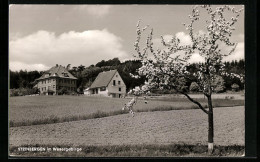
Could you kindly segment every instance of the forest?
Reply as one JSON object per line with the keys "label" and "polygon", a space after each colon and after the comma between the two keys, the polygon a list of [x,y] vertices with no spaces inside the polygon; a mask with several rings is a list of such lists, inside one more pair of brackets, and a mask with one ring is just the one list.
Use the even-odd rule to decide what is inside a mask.
{"label": "forest", "polygon": [[[90,86],[100,72],[105,71],[117,69],[125,83],[128,90],[140,85],[144,84],[145,78],[141,78],[137,79],[131,77],[129,73],[134,74],[139,67],[141,67],[141,62],[138,60],[129,60],[122,62],[117,58],[106,60],[102,60],[95,65],[91,65],[87,67],[83,65],[70,67],[72,66],[69,63],[66,67],[71,74],[78,78],[77,83],[77,92],[82,94],[84,89]],[[33,89],[33,86],[36,85],[35,79],[39,78],[45,71],[28,71],[24,70],[16,71],[10,71],[10,90],[22,91],[21,95],[32,94],[37,93],[37,90]],[[220,77],[217,84],[219,85],[217,92],[219,93],[233,90],[234,91],[244,90],[244,85],[239,79],[235,78],[224,77]],[[232,73],[241,74],[245,75],[245,64],[244,60],[234,60],[230,62],[224,62],[225,66],[227,72]],[[186,80],[187,90],[193,92],[197,92],[196,84],[193,81],[192,74],[189,80]],[[194,63],[189,66],[188,71],[192,73],[197,71],[196,70],[197,63]],[[153,90],[154,93],[162,93],[166,94],[175,92],[171,90]]]}

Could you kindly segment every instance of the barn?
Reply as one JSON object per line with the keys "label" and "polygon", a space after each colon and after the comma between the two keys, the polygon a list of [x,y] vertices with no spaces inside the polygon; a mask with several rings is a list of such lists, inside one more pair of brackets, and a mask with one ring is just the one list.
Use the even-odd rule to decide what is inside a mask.
{"label": "barn", "polygon": [[124,97],[126,93],[126,86],[123,80],[117,70],[109,70],[111,71],[106,71],[99,73],[97,77],[94,81],[91,86],[84,90],[84,94],[87,95],[97,95],[110,97],[119,98]]}

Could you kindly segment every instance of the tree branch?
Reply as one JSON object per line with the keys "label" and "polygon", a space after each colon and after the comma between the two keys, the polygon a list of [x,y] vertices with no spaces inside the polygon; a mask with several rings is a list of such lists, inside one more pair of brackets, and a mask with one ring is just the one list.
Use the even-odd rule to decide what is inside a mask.
{"label": "tree branch", "polygon": [[198,105],[201,110],[207,114],[210,113],[204,108],[203,108],[201,104],[193,99],[187,94],[182,92],[179,93],[181,93],[187,97],[190,101]]}

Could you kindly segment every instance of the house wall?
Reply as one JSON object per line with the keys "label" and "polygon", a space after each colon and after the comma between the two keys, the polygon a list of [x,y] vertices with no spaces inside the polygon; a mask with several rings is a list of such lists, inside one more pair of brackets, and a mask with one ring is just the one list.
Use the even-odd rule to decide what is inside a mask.
{"label": "house wall", "polygon": [[76,80],[67,78],[58,78],[57,81],[57,85],[58,89],[65,88],[68,90],[72,91],[76,91]]}
{"label": "house wall", "polygon": [[[118,72],[116,72],[116,73],[113,77],[108,85],[107,90],[108,88],[108,95],[112,93],[124,95],[126,94],[126,86],[124,82]],[[113,86],[113,81],[114,79],[116,84],[114,85]],[[118,84],[118,81],[120,81],[120,84]],[[121,88],[121,91],[119,91],[119,88]],[[119,95],[115,96],[115,97],[119,97],[117,96]]]}
{"label": "house wall", "polygon": [[84,95],[90,95],[91,94],[91,90],[84,90]]}
{"label": "house wall", "polygon": [[[108,89],[106,88],[107,89],[103,91],[103,89],[101,92],[101,88],[97,88],[94,89],[84,91],[84,94],[87,95],[97,95],[108,96]],[[99,91],[96,93],[96,89]]]}
{"label": "house wall", "polygon": [[105,91],[101,91],[101,88],[98,88],[98,94],[106,96],[108,96],[108,90],[107,87]]}
{"label": "house wall", "polygon": [[[84,94],[89,95],[95,95],[99,96],[97,95],[112,97],[116,97],[116,98],[125,96],[126,92],[126,86],[123,80],[117,71],[116,73],[111,80],[106,88],[106,90],[102,91],[101,90],[102,87],[97,88],[86,91],[85,90]],[[113,85],[113,81],[115,80],[115,85]],[[98,93],[96,93],[96,89],[98,90]],[[119,88],[121,88],[121,91],[119,91]],[[120,85],[119,83],[118,81],[120,81]]]}
{"label": "house wall", "polygon": [[76,80],[72,79],[54,78],[47,78],[39,81],[38,82],[37,86],[40,91],[40,94],[44,94],[42,93],[47,92],[48,89],[54,91],[54,94],[56,94],[58,89],[60,89],[64,87],[65,88],[72,91],[76,91]]}
{"label": "house wall", "polygon": [[44,93],[42,92],[47,92],[48,88],[49,90],[53,90],[55,93],[56,95],[56,82],[57,78],[47,78],[39,81],[38,82],[37,86],[40,91],[40,94]]}

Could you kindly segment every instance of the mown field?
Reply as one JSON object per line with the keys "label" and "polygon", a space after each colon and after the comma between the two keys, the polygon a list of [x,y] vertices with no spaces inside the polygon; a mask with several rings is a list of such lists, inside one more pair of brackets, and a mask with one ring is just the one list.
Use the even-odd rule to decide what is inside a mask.
{"label": "mown field", "polygon": [[[206,155],[207,135],[207,115],[200,110],[196,109],[190,109],[188,110],[156,111],[157,112],[138,112],[134,118],[129,114],[125,114],[101,118],[52,124],[15,127],[10,128],[9,135],[9,142],[11,150],[11,154],[16,155],[30,155],[35,156],[39,155],[44,156],[131,156],[179,156],[178,153],[185,154],[181,156],[199,156]],[[223,156],[228,156],[227,153],[232,156],[240,156],[243,154],[244,146],[244,106],[237,106],[235,107],[228,107],[216,109],[214,111],[215,134],[214,137],[218,152],[217,156],[224,152]],[[81,147],[84,149],[79,153],[35,153],[27,152],[24,154],[17,152],[17,146],[56,146]]]}
{"label": "mown field", "polygon": [[[131,99],[113,98],[97,97],[75,96],[24,96],[22,97],[9,97],[9,119],[11,128],[12,127],[34,125],[42,124],[59,123],[71,121],[85,120],[116,115],[128,113],[121,110],[125,103],[126,103]],[[191,109],[195,109],[199,107],[189,101],[185,98],[177,97],[154,97],[149,99],[148,100],[148,104],[144,103],[143,99],[138,100],[134,108],[136,112],[163,111],[174,110]],[[213,99],[213,106],[216,107],[237,106],[244,105],[244,100]],[[207,101],[202,98],[196,99],[201,102],[203,106],[207,107]]]}

